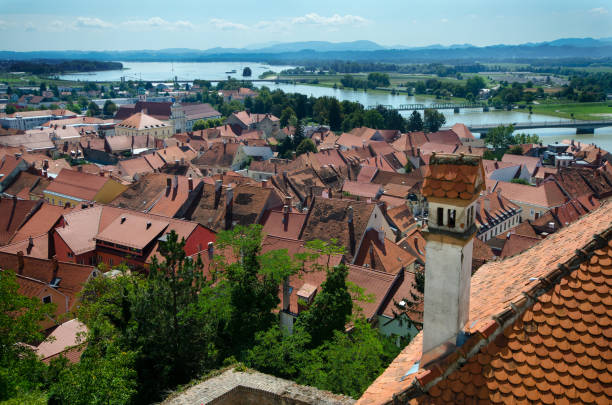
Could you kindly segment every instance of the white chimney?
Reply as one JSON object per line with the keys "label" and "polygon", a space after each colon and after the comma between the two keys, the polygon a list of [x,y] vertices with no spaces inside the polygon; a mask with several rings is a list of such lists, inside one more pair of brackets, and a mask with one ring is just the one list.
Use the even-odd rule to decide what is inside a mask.
{"label": "white chimney", "polygon": [[[453,155],[446,155],[443,159],[430,161],[430,165],[447,166],[449,172],[456,172],[460,170],[456,165],[467,165],[466,170],[477,172],[473,185],[467,187],[475,190],[470,197],[462,200],[450,197],[437,197],[432,194],[425,196],[429,199],[430,215],[427,232],[423,232],[427,241],[426,252],[423,336],[423,346],[421,364],[423,366],[445,355],[462,344],[465,336],[463,332],[469,316],[469,306],[473,243],[476,231],[473,225],[477,200],[484,183],[481,158],[470,157],[468,162],[463,162],[464,157],[456,156],[456,162],[448,163]],[[427,186],[428,181],[427,177],[423,186]],[[478,171],[474,166],[478,165]]]}

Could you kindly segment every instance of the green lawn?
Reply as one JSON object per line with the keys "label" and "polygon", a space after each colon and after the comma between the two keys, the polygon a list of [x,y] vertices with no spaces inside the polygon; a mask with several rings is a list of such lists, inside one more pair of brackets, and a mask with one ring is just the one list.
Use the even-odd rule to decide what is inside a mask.
{"label": "green lawn", "polygon": [[[612,119],[612,102],[602,102],[598,103],[579,103],[553,104],[533,105],[533,113],[554,116],[563,118],[583,120]],[[574,115],[572,118],[572,112]]]}

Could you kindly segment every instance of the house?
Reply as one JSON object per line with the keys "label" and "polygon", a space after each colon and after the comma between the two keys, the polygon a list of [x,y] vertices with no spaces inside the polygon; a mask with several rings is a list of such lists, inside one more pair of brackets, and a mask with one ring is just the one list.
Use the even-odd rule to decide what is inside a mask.
{"label": "house", "polygon": [[22,159],[20,153],[12,156],[7,154],[0,158],[0,192],[2,192],[13,183],[20,173],[26,170],[29,166],[27,162],[23,159]]}
{"label": "house", "polygon": [[231,114],[226,120],[227,124],[240,129],[240,133],[253,130],[258,130],[262,131],[265,137],[275,136],[280,133],[280,119],[270,114],[257,114],[246,110]]}
{"label": "house", "polygon": [[198,188],[202,188],[202,182],[200,179],[188,178],[184,176],[176,176],[159,173],[149,173],[139,177],[139,179],[112,201],[112,205],[122,208],[165,216],[170,218],[174,217],[185,204],[189,204],[190,199],[196,198],[194,193],[198,193]]}
{"label": "house", "polygon": [[219,90],[218,94],[223,97],[223,101],[227,103],[233,100],[244,101],[247,97],[254,98],[259,94],[258,92],[248,88],[241,87],[237,90],[224,90],[226,89]]}
{"label": "house", "polygon": [[531,220],[536,219],[552,208],[558,207],[565,203],[568,199],[555,181],[547,181],[537,186],[524,185],[522,184],[498,181],[493,183],[491,190],[496,192],[501,189],[500,194],[521,208],[521,220],[527,219]]}
{"label": "house", "polygon": [[5,135],[0,137],[0,145],[10,147],[21,147],[30,152],[49,151],[54,150],[56,146],[49,137],[49,135],[43,131],[35,130],[33,131],[29,131],[25,134]]}
{"label": "house", "polygon": [[403,270],[414,272],[415,268],[418,264],[418,258],[414,255],[394,243],[394,241],[387,238],[382,230],[370,229],[365,233],[359,250],[354,259],[353,264],[361,266],[394,275]]}
{"label": "house", "polygon": [[512,228],[521,222],[521,207],[501,195],[501,188],[494,193],[489,193],[485,190],[482,195],[478,198],[476,206],[476,215],[475,215],[477,231],[477,238],[485,242],[494,237]]}
{"label": "house", "polygon": [[285,197],[284,204],[282,209],[276,209],[268,210],[262,220],[263,226],[262,232],[268,236],[298,240],[307,217],[307,213],[300,212],[292,207],[292,201],[291,197]]}
{"label": "house", "polygon": [[270,159],[275,156],[270,147],[266,146],[250,146],[240,145],[237,150],[233,161],[231,166],[232,170],[238,170],[243,168],[251,162],[254,161],[265,161]]}
{"label": "house", "polygon": [[[104,151],[110,154],[117,155],[121,154],[126,155],[136,155],[155,148],[155,138],[151,135],[147,134],[133,135],[118,135],[104,138]],[[116,160],[106,158],[102,158],[103,163],[110,162],[116,162]],[[88,143],[87,149],[91,149],[91,145]]]}
{"label": "house", "polygon": [[56,327],[51,334],[41,343],[36,348],[36,353],[42,361],[48,364],[52,360],[61,356],[66,357],[69,363],[73,364],[78,362],[82,353],[85,348],[85,335],[88,331],[87,327],[82,323],[76,319],[72,319]]}
{"label": "house", "polygon": [[193,200],[192,204],[176,215],[202,224],[216,231],[232,229],[236,225],[243,225],[258,224],[262,223],[264,216],[268,210],[279,208],[283,206],[283,200],[275,189],[262,185],[238,184],[234,186],[222,187],[222,180],[215,180],[215,185],[206,183],[200,190],[201,194]]}
{"label": "house", "polygon": [[43,192],[46,201],[54,205],[65,206],[79,206],[84,203],[96,202],[103,203],[109,203],[125,190],[127,186],[123,185],[111,178],[72,170],[62,169],[59,174]]}
{"label": "house", "polygon": [[156,154],[142,154],[141,156],[131,159],[122,160],[117,163],[117,175],[123,179],[129,181],[133,181],[142,175],[155,172],[161,169],[166,163]]}
{"label": "house", "polygon": [[33,174],[27,171],[21,171],[9,186],[6,187],[2,193],[3,196],[8,197],[16,197],[23,200],[37,200],[43,198],[43,190],[49,185],[51,180],[36,174]]}
{"label": "house", "polygon": [[526,166],[520,163],[504,162],[483,159],[483,165],[487,178],[499,181],[510,182],[515,179],[521,179],[531,183],[533,175]]}
{"label": "house", "polygon": [[[378,328],[385,335],[394,335],[408,338],[415,335],[419,331],[410,323],[405,321],[401,323],[394,316],[394,303],[414,294],[421,295],[414,286],[415,274],[405,270],[401,270],[395,274],[391,274],[352,264],[348,264],[347,282],[348,281],[363,289],[365,295],[372,296],[372,300],[356,302],[355,308],[361,308],[366,319]],[[312,303],[321,288],[321,284],[326,280],[326,266],[334,267],[342,263],[342,256],[338,254],[318,257],[314,262],[306,262],[306,271],[295,274],[289,277],[286,284],[279,289],[280,309],[280,324],[291,332],[295,320],[306,307],[302,303]],[[271,250],[284,249],[291,255],[308,251],[304,246],[304,242],[280,237],[266,236],[262,244],[262,249],[264,253]],[[422,308],[417,307],[410,315],[415,322],[422,322]]]}
{"label": "house", "polygon": [[313,197],[308,209],[308,217],[299,238],[307,242],[316,239],[328,241],[332,238],[336,239],[339,245],[346,249],[345,254],[349,262],[353,262],[361,247],[361,243],[367,231],[371,229],[382,232],[389,240],[395,240],[395,235],[378,204],[337,198]]}
{"label": "house", "polygon": [[154,257],[160,260],[159,244],[165,241],[167,234],[174,230],[178,235],[179,239],[184,238],[186,243],[184,248],[186,255],[194,255],[216,239],[213,231],[197,223],[109,206],[95,206],[63,215],[62,225],[56,228],[53,235],[57,259],[77,263],[104,264],[111,267],[124,262],[131,268],[146,268]]}
{"label": "house", "polygon": [[44,303],[51,303],[56,305],[53,319],[47,319],[41,322],[42,329],[47,329],[71,319],[71,312],[76,309],[76,305],[78,301],[78,295],[88,280],[101,275],[100,271],[93,267],[66,262],[55,259],[44,259],[29,257],[19,254],[0,252],[0,272],[4,270],[11,270],[16,273],[19,286],[19,293],[27,297],[40,299]]}
{"label": "house", "polygon": [[34,214],[39,207],[41,202],[26,200],[20,200],[15,197],[11,198],[0,198],[0,246],[8,244],[9,242],[20,227],[28,220],[30,216]]}
{"label": "house", "polygon": [[240,146],[238,143],[228,143],[224,142],[214,144],[206,151],[196,158],[192,160],[192,163],[201,171],[204,176],[210,176],[214,174],[224,173],[231,170],[237,152]]}
{"label": "house", "polygon": [[404,203],[386,210],[386,214],[387,220],[390,225],[395,231],[396,237],[395,241],[397,242],[405,236],[412,230],[416,228],[417,224],[412,211],[408,205]]}
{"label": "house", "polygon": [[217,111],[208,103],[174,103],[171,107],[171,112],[170,121],[174,129],[175,133],[188,132],[192,132],[194,123],[199,120],[217,119],[222,117],[221,113]]}
{"label": "house", "polygon": [[502,162],[507,163],[518,165],[522,165],[526,167],[531,177],[533,177],[538,167],[542,166],[541,158],[535,157],[519,155],[510,154],[506,153],[502,158]]}
{"label": "house", "polygon": [[149,135],[155,138],[166,138],[171,136],[174,132],[172,125],[166,123],[148,115],[146,111],[136,113],[116,125],[115,132],[117,136],[124,136]]}
{"label": "house", "polygon": [[[612,395],[609,389],[612,373],[608,366],[612,353],[609,343],[612,314],[605,298],[612,296],[610,273],[612,234],[612,205],[606,204],[521,254],[503,260],[485,264],[471,277],[466,277],[466,287],[448,281],[448,256],[446,264],[433,265],[428,259],[426,266],[425,303],[423,329],[364,393],[356,404],[364,405],[406,403],[415,404],[451,403],[460,399],[466,403],[611,403]],[[444,306],[429,306],[431,287],[442,287],[443,300],[456,307],[455,311],[446,311]],[[451,261],[465,274],[469,271],[458,257]],[[444,323],[435,323],[437,315]],[[454,294],[458,300],[451,299],[450,294]]]}
{"label": "house", "polygon": [[58,109],[55,110],[20,111],[1,117],[0,118],[0,126],[9,129],[29,130],[42,125],[47,122],[53,120],[71,118],[77,117],[75,113],[71,111],[62,109]]}
{"label": "house", "polygon": [[169,121],[172,114],[171,110],[172,102],[161,102],[139,101],[134,104],[128,104],[120,105],[114,117],[114,121],[122,121],[127,119],[133,115],[139,113],[144,113],[160,121]]}

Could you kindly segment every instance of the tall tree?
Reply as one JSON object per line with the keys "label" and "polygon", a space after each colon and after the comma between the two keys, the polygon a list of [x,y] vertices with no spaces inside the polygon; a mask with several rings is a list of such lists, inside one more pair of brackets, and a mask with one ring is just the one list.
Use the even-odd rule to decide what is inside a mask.
{"label": "tall tree", "polygon": [[15,273],[10,270],[0,270],[0,401],[9,399],[20,392],[27,392],[33,390],[41,383],[43,370],[42,365],[33,351],[23,343],[34,344],[44,338],[40,330],[39,322],[47,316],[52,316],[54,307],[52,304],[43,304],[39,298],[28,298],[18,293],[19,287]]}
{"label": "tall tree", "polygon": [[117,107],[115,103],[110,100],[106,100],[104,105],[103,107],[103,111],[104,115],[110,116],[114,115],[117,110]]}
{"label": "tall tree", "polygon": [[310,152],[312,153],[316,153],[317,151],[316,145],[314,143],[311,139],[306,138],[301,141],[301,143],[297,146],[296,151],[297,156]]}
{"label": "tall tree", "polygon": [[434,132],[438,131],[440,127],[446,123],[446,119],[444,115],[438,111],[434,109],[425,109],[424,114],[424,129],[430,132]]}
{"label": "tall tree", "polygon": [[288,106],[282,110],[280,117],[280,124],[281,128],[287,127],[288,124],[292,116],[295,116],[295,113],[293,109],[289,106]]}
{"label": "tall tree", "polygon": [[252,71],[251,71],[250,67],[246,67],[243,69],[242,76],[246,77],[250,77],[252,75]]}
{"label": "tall tree", "polygon": [[352,300],[346,282],[346,278],[348,274],[348,267],[342,264],[327,270],[327,276],[325,282],[322,283],[320,293],[316,295],[315,299],[310,308],[299,316],[296,322],[296,328],[302,328],[309,333],[312,339],[310,344],[312,348],[319,345],[323,342],[332,338],[334,331],[340,330],[344,330],[345,326],[352,311]]}
{"label": "tall tree", "polygon": [[87,115],[91,117],[100,115],[100,109],[97,104],[92,101],[88,104],[88,108]]}
{"label": "tall tree", "polygon": [[337,99],[333,98],[329,106],[329,123],[331,131],[337,131],[341,130],[342,120],[342,115],[341,106]]}
{"label": "tall tree", "polygon": [[423,121],[421,115],[417,110],[413,111],[408,120],[407,126],[407,130],[411,132],[418,131],[422,131],[424,127]]}
{"label": "tall tree", "polygon": [[501,149],[506,148],[510,145],[514,143],[514,138],[512,135],[514,128],[512,125],[506,126],[501,125],[497,127],[492,129],[486,134],[485,138],[486,142],[493,146],[496,149]]}

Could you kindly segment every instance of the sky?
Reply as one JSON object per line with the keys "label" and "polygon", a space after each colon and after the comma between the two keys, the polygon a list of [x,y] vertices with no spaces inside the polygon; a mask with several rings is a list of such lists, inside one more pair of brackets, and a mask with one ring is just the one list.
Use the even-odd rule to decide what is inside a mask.
{"label": "sky", "polygon": [[434,44],[450,45],[468,43],[478,46],[538,42],[571,37],[612,37],[612,0],[479,0],[379,0],[375,1],[323,0],[298,1],[294,0],[231,0],[227,1],[193,0],[0,0],[0,50],[28,51],[43,50],[123,50],[180,48],[207,49],[216,47],[237,48],[269,43],[319,40],[337,42],[368,40],[384,45],[424,46]]}

